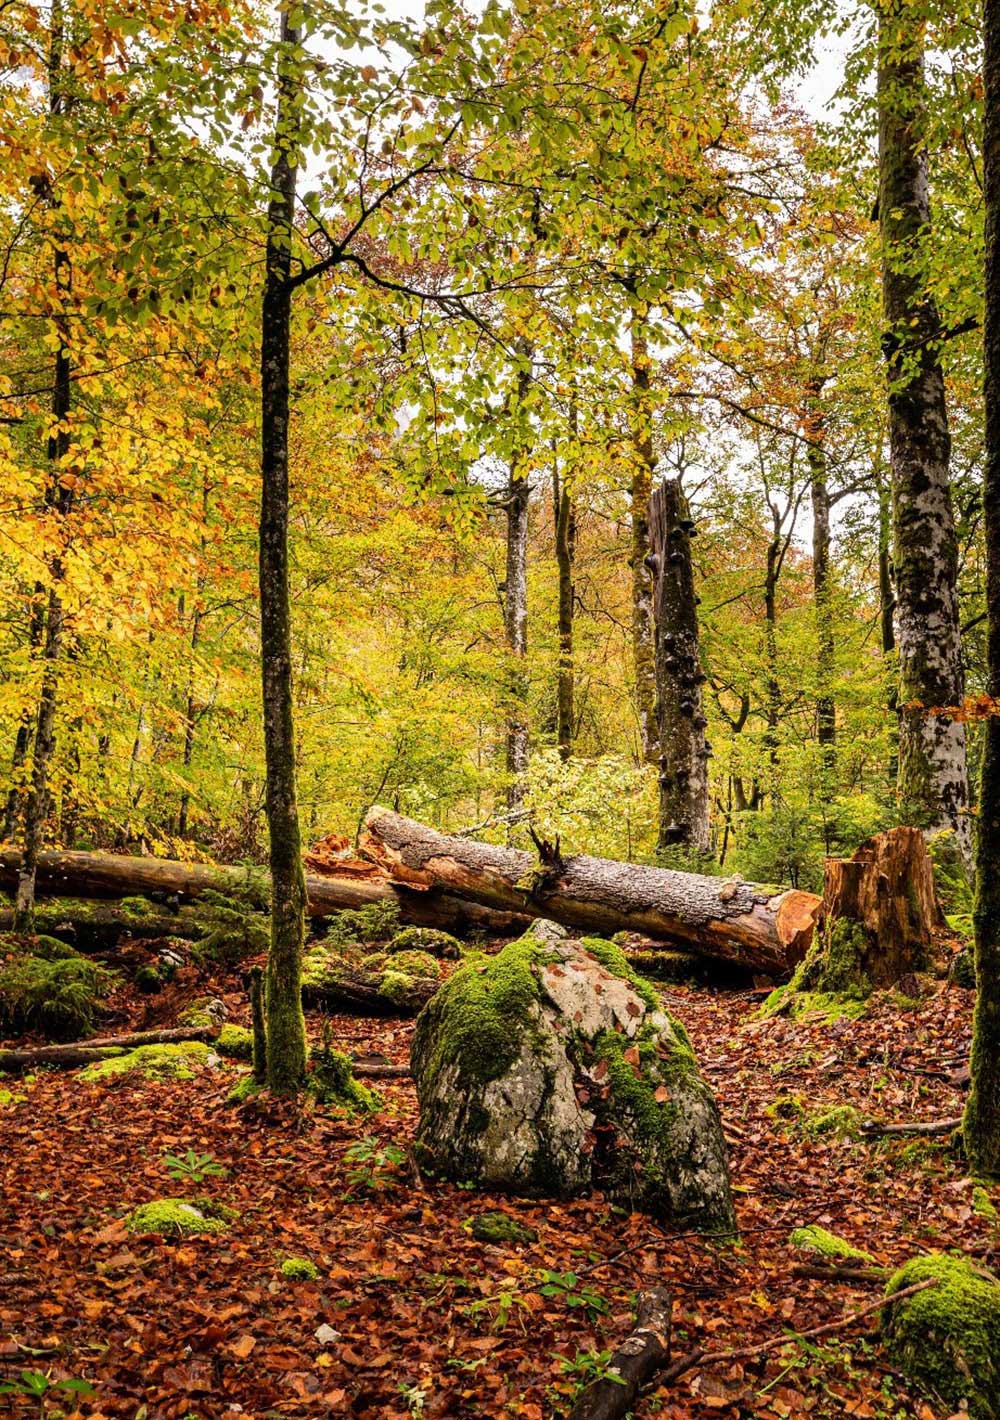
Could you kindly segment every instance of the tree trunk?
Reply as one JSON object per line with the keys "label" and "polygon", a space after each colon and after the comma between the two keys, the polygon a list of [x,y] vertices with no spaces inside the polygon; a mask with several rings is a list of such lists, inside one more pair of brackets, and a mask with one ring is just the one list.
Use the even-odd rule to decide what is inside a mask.
{"label": "tree trunk", "polygon": [[816,730],[825,778],[829,779],[834,768],[836,728],[835,707],[832,691],[834,660],[834,641],[831,613],[829,576],[830,558],[830,499],[828,485],[823,413],[819,403],[821,386],[817,379],[810,387],[808,394],[808,461],[810,473],[813,542],[813,580],[817,643],[817,673]]}
{"label": "tree trunk", "polygon": [[[183,902],[195,902],[207,890],[229,895],[259,890],[261,905],[266,901],[266,884],[261,874],[247,868],[98,853],[45,850],[38,859],[38,891],[53,898],[57,916],[48,917],[48,904],[39,905],[40,925],[56,936],[59,919],[73,920],[73,903],[59,903],[60,897],[106,899],[149,895],[155,903],[175,896]],[[311,917],[322,918],[345,909],[355,910],[384,901],[396,902],[403,923],[437,927],[455,933],[485,931],[500,936],[522,932],[529,921],[523,913],[491,910],[445,893],[400,889],[375,869],[361,876],[347,868],[340,873],[308,874],[306,910]],[[201,935],[190,926],[185,908],[173,915],[166,906],[151,924],[147,916],[108,905],[87,913],[87,925],[137,935]],[[21,855],[13,849],[0,853],[0,883],[8,887],[16,883]],[[11,925],[0,914],[0,928]]]}
{"label": "tree trunk", "polygon": [[669,1362],[671,1349],[672,1297],[669,1290],[659,1288],[639,1294],[635,1328],[623,1345],[614,1353],[607,1368],[608,1374],[590,1383],[575,1402],[568,1420],[620,1420],[634,1408],[643,1389]]}
{"label": "tree trunk", "polygon": [[665,480],[651,497],[649,514],[655,633],[655,654],[660,775],[658,847],[662,850],[678,844],[707,854],[709,847],[708,747],[706,739],[701,687],[705,678],[700,667],[698,623],[690,544],[694,526],[679,480]]}
{"label": "tree trunk", "polygon": [[632,392],[633,396],[632,421],[633,454],[631,491],[631,548],[633,656],[636,704],[639,723],[642,755],[647,762],[655,763],[659,755],[656,709],[656,685],[653,586],[648,560],[650,553],[649,528],[649,507],[655,463],[650,395],[651,386],[646,311],[633,310],[631,325]]}
{"label": "tree trunk", "polygon": [[861,933],[839,933],[841,963],[846,963],[848,948],[856,966],[857,984],[865,979],[871,986],[885,987],[928,965],[933,943],[933,931],[945,925],[935,888],[932,862],[922,832],[910,827],[899,827],[880,834],[864,843],[849,859],[826,859],[823,906],[824,936],[831,943],[836,933],[836,924],[842,922],[860,927]]}
{"label": "tree trunk", "polygon": [[[3,823],[2,838],[5,843],[12,840],[19,820],[23,790],[21,771],[26,762],[32,739],[34,716],[30,709],[26,708],[19,721],[11,763],[11,786],[7,797]],[[45,623],[45,599],[43,586],[36,583],[31,600],[28,630],[29,653],[32,660],[41,644]]]}
{"label": "tree trunk", "polygon": [[766,728],[763,741],[771,771],[772,800],[777,793],[779,768],[778,737],[780,718],[780,683],[778,677],[777,623],[777,589],[781,566],[781,540],[779,516],[772,506],[773,536],[767,547],[764,588],[765,638],[765,711]]}
{"label": "tree trunk", "polygon": [[0,1050],[0,1073],[20,1073],[40,1068],[73,1068],[124,1053],[145,1045],[193,1041],[211,1042],[218,1034],[218,1026],[204,1027],[185,1027],[146,1031],[118,1036],[98,1038],[66,1045],[49,1045],[11,1050]]}
{"label": "tree trunk", "polygon": [[325,974],[321,984],[303,983],[303,999],[307,1005],[318,1006],[337,1012],[345,1011],[374,1016],[415,1016],[442,985],[440,978],[411,976],[407,973],[396,982],[398,989],[384,990],[381,984],[382,975],[345,964]]}
{"label": "tree trunk", "polygon": [[[517,813],[522,807],[528,763],[528,725],[527,706],[528,684],[525,666],[527,651],[527,567],[529,484],[521,466],[524,457],[517,457],[511,462],[506,501],[506,518],[507,522],[504,615],[506,642],[511,661],[506,731],[507,807],[509,813]],[[530,380],[530,372],[522,371],[518,378],[518,403],[523,402]]]}
{"label": "tree trunk", "polygon": [[436,887],[496,908],[547,917],[582,931],[607,935],[626,930],[680,945],[692,952],[729,961],[772,975],[785,976],[804,955],[810,942],[821,899],[814,894],[792,890],[777,894],[743,883],[580,855],[562,859],[551,848],[541,863],[528,852],[444,835],[387,810],[375,809],[367,815],[361,846],[362,854],[383,867],[397,884],[419,888]]}
{"label": "tree trunk", "polygon": [[296,796],[288,552],[289,481],[288,464],[290,327],[292,308],[291,272],[297,163],[302,111],[301,30],[289,23],[289,12],[282,8],[278,70],[278,106],[274,138],[275,152],[267,219],[266,268],[261,327],[261,490],[259,561],[263,714],[266,769],[266,802],[272,894],[272,933],[266,973],[268,1084],[276,1093],[293,1093],[303,1083],[306,1067],[306,1035],[301,1003],[301,967],[304,938],[305,887]]}
{"label": "tree trunk", "polygon": [[[880,469],[877,475],[879,515],[879,534],[878,557],[881,646],[883,657],[890,657],[895,651],[895,631],[894,626],[895,604],[891,548],[891,492]],[[898,729],[894,734],[888,769],[888,777],[891,784],[895,784],[898,773]],[[898,724],[898,680],[889,691],[887,706],[892,722]]]}
{"label": "tree trunk", "polygon": [[990,1177],[1000,1176],[1000,720],[996,712],[1000,705],[1000,0],[984,0],[985,56],[984,60],[985,300],[984,343],[985,371],[986,451],[983,498],[985,529],[988,691],[994,702],[994,712],[985,721],[985,744],[980,788],[975,921],[975,967],[977,987],[970,1066],[971,1089],[965,1112],[964,1140],[971,1171]]}
{"label": "tree trunk", "polygon": [[558,570],[558,664],[557,687],[557,744],[561,760],[571,758],[575,726],[574,697],[575,668],[574,659],[574,605],[573,564],[575,548],[575,513],[572,496],[564,482],[560,481],[558,470],[553,468],[553,495],[556,557]]}
{"label": "tree trunk", "polygon": [[964,725],[927,708],[961,704],[963,688],[957,595],[957,549],[949,479],[950,440],[943,373],[937,347],[941,332],[937,309],[927,289],[926,271],[930,224],[923,40],[921,19],[904,0],[888,0],[879,10],[878,104],[879,122],[879,211],[882,245],[883,301],[887,327],[884,340],[889,382],[889,420],[900,681],[899,793],[904,818],[925,830],[953,829],[966,860],[972,855]]}
{"label": "tree trunk", "polygon": [[[48,560],[49,586],[42,653],[42,678],[34,732],[31,778],[24,806],[24,848],[16,891],[14,920],[18,932],[32,931],[36,867],[49,805],[48,773],[55,742],[55,721],[64,626],[64,614],[60,587],[64,577],[63,556],[58,552]],[[68,252],[57,244],[53,255],[53,281],[57,305],[54,326],[58,344],[53,369],[52,419],[47,444],[47,457],[51,471],[45,501],[48,512],[64,518],[72,510],[73,489],[61,480],[62,462],[69,448],[68,418],[71,406],[71,363],[64,307],[69,298],[71,272]],[[64,15],[62,0],[53,0],[50,21],[50,45],[48,63],[49,111],[54,118],[64,113],[63,76]],[[49,198],[54,209],[58,204],[54,198]]]}

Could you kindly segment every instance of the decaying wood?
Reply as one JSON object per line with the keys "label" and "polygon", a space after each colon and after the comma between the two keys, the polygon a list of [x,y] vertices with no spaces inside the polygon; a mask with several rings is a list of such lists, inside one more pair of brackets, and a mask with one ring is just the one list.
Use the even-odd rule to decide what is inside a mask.
{"label": "decaying wood", "polygon": [[[223,893],[259,891],[261,904],[266,898],[266,877],[262,870],[164,859],[48,849],[39,855],[36,884],[39,895],[107,899],[142,895],[160,902],[193,902],[207,890]],[[311,917],[322,918],[344,909],[358,909],[377,902],[396,901],[402,922],[460,932],[479,929],[499,935],[515,935],[527,925],[527,919],[515,911],[499,910],[440,892],[410,892],[377,870],[362,873],[351,863],[338,867],[334,864],[328,872],[307,874],[307,909]],[[15,849],[0,852],[0,884],[10,889],[16,885],[20,855]],[[164,911],[164,922],[169,926],[171,914]]]}
{"label": "decaying wood", "polygon": [[895,827],[868,840],[848,859],[826,859],[823,918],[828,925],[845,918],[863,926],[869,947],[860,954],[859,967],[875,986],[888,986],[928,963],[934,930],[946,925],[935,890],[933,866],[923,834],[917,828]]}
{"label": "decaying wood", "polygon": [[602,1377],[591,1383],[578,1398],[570,1414],[570,1420],[621,1420],[633,1407],[644,1385],[668,1363],[670,1355],[672,1298],[669,1290],[657,1288],[641,1294],[638,1298],[636,1327],[624,1343],[613,1355],[607,1369],[621,1379]]}
{"label": "decaying wood", "polygon": [[871,1137],[904,1136],[925,1136],[930,1137],[950,1134],[961,1127],[963,1122],[961,1117],[935,1121],[903,1123],[887,1123],[871,1120],[862,1122],[861,1133]]}
{"label": "decaying wood", "polygon": [[7,1050],[0,1050],[0,1073],[17,1073],[43,1066],[50,1068],[72,1068],[146,1045],[193,1041],[212,1041],[218,1034],[218,1026],[172,1028],[90,1039],[82,1042]]}
{"label": "decaying wood", "polygon": [[809,947],[821,899],[814,894],[791,890],[776,895],[749,884],[581,855],[541,864],[531,853],[440,834],[427,826],[377,807],[367,815],[359,851],[383,868],[395,884],[416,891],[437,889],[502,911],[548,917],[570,927],[606,935],[625,930],[674,944],[700,954],[733,962],[773,976],[786,976]]}
{"label": "decaying wood", "polygon": [[388,995],[380,985],[382,975],[344,964],[331,969],[324,977],[322,983],[304,982],[302,993],[305,1004],[322,1006],[328,1009],[378,1016],[411,1016],[417,1014],[442,984],[440,980],[428,977],[408,977],[408,984]]}
{"label": "decaying wood", "polygon": [[791,1267],[792,1275],[820,1280],[840,1281],[860,1285],[884,1285],[886,1281],[886,1270],[878,1267],[866,1267],[858,1265],[808,1262],[796,1262]]}

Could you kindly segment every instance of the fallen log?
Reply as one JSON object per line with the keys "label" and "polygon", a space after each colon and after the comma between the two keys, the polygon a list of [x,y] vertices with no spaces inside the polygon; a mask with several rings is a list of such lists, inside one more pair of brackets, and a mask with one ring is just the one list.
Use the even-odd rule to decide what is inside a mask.
{"label": "fallen log", "polygon": [[808,949],[821,900],[817,895],[792,889],[776,894],[750,884],[582,855],[561,858],[557,846],[540,844],[541,862],[528,852],[447,835],[378,807],[368,813],[359,851],[383,869],[397,887],[419,892],[436,889],[502,911],[548,917],[567,926],[608,936],[623,930],[685,947],[690,951],[731,962],[774,976],[786,977]]}
{"label": "fallen log", "polygon": [[888,1123],[872,1120],[863,1121],[861,1125],[861,1133],[867,1137],[885,1137],[916,1136],[931,1137],[948,1135],[961,1128],[963,1121],[960,1116],[936,1121],[901,1123]]}
{"label": "fallen log", "polygon": [[611,1358],[605,1375],[591,1383],[578,1398],[570,1414],[570,1420],[620,1420],[632,1409],[644,1385],[668,1364],[670,1354],[672,1297],[668,1289],[653,1289],[639,1295],[636,1328]]}
{"label": "fallen log", "polygon": [[43,1066],[51,1068],[72,1068],[146,1045],[188,1041],[212,1041],[218,1034],[218,1026],[184,1027],[139,1032],[117,1036],[103,1037],[75,1043],[0,1050],[0,1073],[18,1073]]}
{"label": "fallen log", "polygon": [[[40,896],[106,899],[140,896],[175,906],[196,900],[206,891],[255,896],[262,907],[267,901],[267,876],[262,869],[68,850],[45,850],[38,856],[37,889]],[[355,910],[378,902],[395,901],[403,923],[436,927],[459,933],[480,929],[501,937],[523,931],[529,920],[519,910],[498,910],[443,892],[412,892],[376,870],[368,876],[345,864],[338,869],[334,862],[328,871],[306,875],[307,913],[320,919],[347,908]],[[9,848],[0,853],[0,886],[15,889],[21,854]],[[185,914],[162,912],[164,926],[182,925]]]}
{"label": "fallen log", "polygon": [[303,1003],[308,1006],[317,1006],[336,1012],[343,1011],[372,1016],[415,1016],[443,984],[440,979],[396,973],[372,972],[346,964],[336,964],[329,958],[330,964],[321,975],[305,975],[302,984]]}

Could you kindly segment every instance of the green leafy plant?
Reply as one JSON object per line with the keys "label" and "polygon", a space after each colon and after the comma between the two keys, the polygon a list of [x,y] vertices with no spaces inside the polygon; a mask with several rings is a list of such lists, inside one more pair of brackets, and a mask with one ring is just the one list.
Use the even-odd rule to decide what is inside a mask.
{"label": "green leafy plant", "polygon": [[363,1188],[373,1192],[381,1192],[395,1187],[398,1181],[398,1170],[406,1161],[407,1156],[404,1148],[391,1143],[382,1146],[375,1136],[367,1136],[347,1150],[344,1155],[345,1161],[356,1165],[348,1172],[347,1179],[352,1188]]}
{"label": "green leafy plant", "polygon": [[398,903],[392,901],[379,901],[356,910],[343,910],[330,920],[324,939],[326,945],[346,947],[359,942],[386,941],[395,936],[400,927]]}
{"label": "green leafy plant", "polygon": [[173,1179],[199,1183],[208,1177],[224,1177],[228,1175],[228,1170],[216,1161],[211,1153],[197,1153],[189,1148],[183,1156],[164,1154],[163,1163],[168,1173]]}
{"label": "green leafy plant", "polygon": [[92,1031],[98,1009],[111,990],[116,978],[112,972],[90,960],[78,957],[50,961],[33,955],[11,957],[0,969],[0,1031],[13,1034],[36,1029],[55,1039],[75,1039]]}
{"label": "green leafy plant", "polygon": [[398,1389],[401,1396],[407,1405],[411,1415],[415,1417],[424,1416],[428,1392],[424,1388],[418,1385],[403,1382],[399,1384]]}
{"label": "green leafy plant", "polygon": [[512,1279],[501,1283],[497,1292],[471,1302],[466,1309],[466,1314],[475,1320],[486,1316],[490,1322],[490,1329],[500,1333],[506,1329],[512,1318],[516,1318],[521,1327],[522,1331],[526,1331],[526,1317],[522,1315],[528,1308],[523,1292]]}
{"label": "green leafy plant", "polygon": [[38,1401],[39,1415],[44,1415],[48,1401],[55,1393],[90,1397],[98,1394],[86,1379],[73,1378],[53,1379],[50,1373],[25,1368],[16,1379],[0,1384],[0,1395],[14,1395]]}
{"label": "green leafy plant", "polygon": [[562,1273],[546,1270],[542,1274],[542,1284],[538,1289],[541,1295],[550,1298],[561,1298],[570,1309],[584,1308],[589,1320],[596,1320],[609,1312],[609,1304],[603,1296],[585,1283],[581,1283],[577,1275],[572,1272]]}

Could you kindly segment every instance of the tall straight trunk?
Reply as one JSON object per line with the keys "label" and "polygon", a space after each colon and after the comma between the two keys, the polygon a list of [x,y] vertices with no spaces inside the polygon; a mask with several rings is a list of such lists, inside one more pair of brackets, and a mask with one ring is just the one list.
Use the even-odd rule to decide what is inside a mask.
{"label": "tall straight trunk", "polygon": [[[61,590],[64,572],[62,555],[56,552],[48,561],[49,585],[42,642],[42,677],[35,721],[31,776],[24,806],[24,844],[16,892],[13,925],[16,932],[30,932],[33,928],[36,870],[49,803],[49,769],[55,743],[55,725],[64,630],[64,614]],[[57,243],[53,255],[53,278],[56,307],[54,324],[57,342],[53,371],[52,418],[46,451],[50,472],[45,502],[50,515],[65,517],[72,509],[73,493],[60,479],[61,464],[69,448],[68,419],[71,407],[71,365],[65,307],[70,294],[71,270],[68,252]],[[50,19],[50,43],[48,63],[49,112],[56,119],[65,112],[62,78],[65,17],[61,0],[53,0]]]}
{"label": "tall straight trunk", "polygon": [[[5,842],[12,839],[18,823],[23,795],[21,776],[32,741],[35,713],[27,706],[18,725],[11,761],[11,786],[8,792],[4,813],[2,837]],[[28,645],[32,661],[41,645],[45,622],[44,588],[36,583],[31,602],[28,627]]]}
{"label": "tall straight trunk", "polygon": [[[977,990],[971,1056],[971,1088],[964,1119],[964,1140],[971,1171],[991,1177],[1000,1176],[1000,719],[995,712],[985,721],[985,743],[980,790],[975,921],[975,961]],[[985,529],[988,695],[1000,702],[1000,0],[984,0],[984,61],[985,303],[984,336],[986,451],[983,498]]]}
{"label": "tall straight trunk", "polygon": [[772,541],[767,546],[764,588],[765,638],[765,711],[766,728],[764,736],[764,745],[771,771],[772,789],[777,792],[779,763],[778,746],[778,734],[780,719],[780,684],[778,675],[777,626],[777,589],[781,563],[781,548],[780,527],[777,514],[773,513],[774,524]]}
{"label": "tall straight trunk", "polygon": [[306,1035],[301,1003],[301,980],[306,897],[296,793],[288,550],[289,486],[288,459],[292,246],[302,91],[299,48],[302,31],[289,23],[287,9],[281,12],[277,113],[267,223],[266,264],[261,333],[261,499],[259,533],[259,572],[263,709],[266,776],[265,808],[268,825],[271,886],[271,938],[265,980],[268,1085],[276,1093],[294,1093],[303,1083],[306,1065]]}
{"label": "tall straight trunk", "polygon": [[632,415],[631,547],[633,657],[636,705],[639,724],[642,756],[649,762],[656,762],[659,755],[656,709],[656,678],[652,579],[648,563],[650,553],[649,506],[655,467],[650,392],[651,386],[646,311],[633,310],[631,321]]}
{"label": "tall straight trunk", "polygon": [[706,853],[709,849],[708,747],[706,739],[701,687],[705,678],[700,665],[697,607],[690,548],[693,523],[679,480],[664,480],[652,496],[649,517],[651,536],[650,564],[654,582],[658,740],[660,748],[659,849],[682,845]]}
{"label": "tall straight trunk", "polygon": [[504,601],[505,634],[511,667],[508,684],[508,701],[506,730],[507,806],[510,813],[519,812],[523,802],[528,761],[527,677],[525,671],[527,648],[527,564],[529,485],[516,458],[511,464],[506,501],[506,577]]}
{"label": "tall straight trunk", "polygon": [[560,759],[567,760],[571,756],[575,725],[574,698],[574,605],[573,566],[575,547],[575,513],[572,496],[554,466],[553,473],[553,496],[555,531],[555,545],[558,574],[558,654],[556,735]]}
{"label": "tall straight trunk", "polygon": [[[878,562],[881,647],[884,658],[894,654],[896,646],[894,622],[895,606],[891,544],[891,491],[880,469],[877,474],[879,522]],[[892,731],[892,747],[888,767],[889,783],[895,783],[898,772],[898,728]],[[898,687],[895,683],[889,691],[887,706],[893,726],[898,722]]]}
{"label": "tall straight trunk", "polygon": [[834,638],[831,613],[830,578],[830,498],[827,477],[827,460],[824,439],[824,417],[819,405],[820,385],[818,380],[809,389],[808,447],[807,454],[810,477],[812,520],[814,605],[817,636],[817,670],[816,731],[825,776],[829,776],[834,767],[836,730],[835,704],[832,692],[834,657]]}
{"label": "tall straight trunk", "polygon": [[886,0],[879,10],[878,108],[879,122],[879,209],[882,244],[883,302],[887,328],[884,340],[889,385],[889,422],[900,683],[899,795],[905,819],[926,830],[953,829],[964,858],[971,856],[965,728],[945,715],[928,713],[925,707],[955,705],[964,698],[957,598],[957,548],[949,479],[950,440],[943,373],[938,353],[939,317],[923,276],[930,233],[928,158],[925,143],[926,93],[921,22],[906,0]]}

